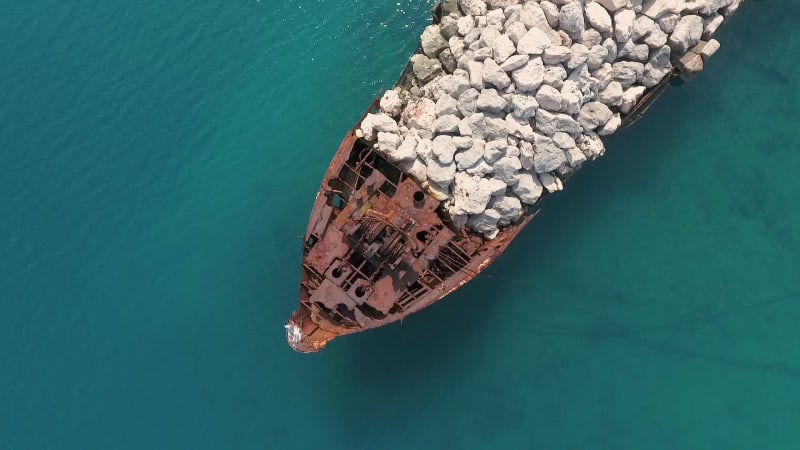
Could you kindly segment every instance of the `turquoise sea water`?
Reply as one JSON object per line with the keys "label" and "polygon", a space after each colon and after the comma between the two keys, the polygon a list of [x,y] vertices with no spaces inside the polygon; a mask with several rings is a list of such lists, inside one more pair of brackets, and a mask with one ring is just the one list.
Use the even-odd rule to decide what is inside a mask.
{"label": "turquoise sea water", "polygon": [[287,0],[136,2],[4,2],[0,22],[0,449],[392,449],[396,448],[689,449],[797,449],[800,444],[800,149],[798,138],[800,46],[796,23],[800,6],[796,2],[748,2],[719,36],[724,46],[698,80],[670,90],[644,120],[610,141],[607,157],[588,166],[543,205],[542,213],[498,262],[464,289],[399,325],[333,341],[323,353],[299,356],[286,346],[282,325],[296,304],[300,239],[319,180],[341,138],[382,85],[391,85],[427,20],[428,1]]}

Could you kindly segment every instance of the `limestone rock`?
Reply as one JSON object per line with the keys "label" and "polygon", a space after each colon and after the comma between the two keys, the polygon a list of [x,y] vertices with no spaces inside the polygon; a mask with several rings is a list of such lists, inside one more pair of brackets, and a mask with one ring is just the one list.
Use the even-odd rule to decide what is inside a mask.
{"label": "limestone rock", "polygon": [[621,118],[619,113],[615,113],[604,125],[600,126],[597,130],[597,134],[601,136],[605,136],[610,135],[617,131],[621,124]]}
{"label": "limestone rock", "polygon": [[621,84],[617,81],[611,81],[607,86],[607,87],[600,91],[598,95],[598,101],[610,107],[617,107],[622,103],[623,88]]}
{"label": "limestone rock", "polygon": [[474,17],[470,14],[460,17],[457,21],[457,33],[462,36],[465,36],[471,31],[475,28],[475,22]]}
{"label": "limestone rock", "polygon": [[450,38],[448,42],[448,46],[451,53],[457,61],[464,53],[465,47],[463,39],[454,36]]}
{"label": "limestone rock", "polygon": [[676,26],[679,21],[681,16],[678,14],[669,14],[660,18],[656,21],[663,32],[668,34],[673,32]]}
{"label": "limestone rock", "polygon": [[[492,51],[491,47],[478,47],[473,49],[472,58],[476,61],[483,61],[491,57]],[[471,47],[476,47],[474,43]]]}
{"label": "limestone rock", "polygon": [[505,125],[508,132],[512,137],[518,138],[524,140],[529,140],[534,138],[534,131],[529,121],[517,117],[513,114],[507,114],[505,118]]}
{"label": "limestone rock", "polygon": [[562,111],[569,114],[578,114],[583,101],[583,93],[581,90],[578,82],[572,79],[568,79],[563,84],[560,91],[562,95]]}
{"label": "limestone rock", "polygon": [[517,42],[517,53],[521,54],[540,55],[543,53],[546,48],[550,47],[552,43],[550,37],[545,32],[538,28],[532,28]]}
{"label": "limestone rock", "polygon": [[479,95],[476,103],[478,110],[499,113],[503,111],[507,105],[509,103],[497,94],[496,90],[492,89],[483,89]]}
{"label": "limestone rock", "polygon": [[437,57],[441,51],[448,47],[448,43],[442,35],[438,25],[430,25],[425,28],[421,36],[421,44],[424,54],[431,58]]}
{"label": "limestone rock", "polygon": [[636,14],[630,9],[621,9],[614,14],[614,34],[617,42],[623,43],[631,39],[634,22],[636,18]]}
{"label": "limestone rock", "polygon": [[719,42],[715,39],[712,39],[705,43],[705,44],[700,51],[700,54],[705,62],[719,50],[721,46]]}
{"label": "limestone rock", "polygon": [[584,11],[587,20],[592,27],[606,37],[610,35],[613,30],[611,17],[607,9],[600,5],[599,3],[594,2],[586,4]]}
{"label": "limestone rock", "polygon": [[513,43],[518,44],[519,40],[528,32],[525,26],[522,22],[515,22],[507,26],[506,33],[509,37]]}
{"label": "limestone rock", "polygon": [[613,79],[613,70],[612,65],[608,63],[604,63],[597,69],[592,71],[591,74],[592,77],[597,80],[598,86],[598,90],[605,89]]}
{"label": "limestone rock", "polygon": [[561,46],[569,47],[573,44],[573,40],[566,31],[558,30],[556,37],[558,39],[554,39],[551,37],[554,43],[560,43]]}
{"label": "limestone rock", "polygon": [[584,13],[583,8],[579,2],[574,2],[562,6],[559,17],[559,25],[561,29],[565,31],[574,39],[578,39],[585,28]]}
{"label": "limestone rock", "polygon": [[637,42],[646,37],[649,33],[655,29],[660,29],[653,19],[647,16],[642,15],[636,18],[634,22],[631,38],[633,41]]}
{"label": "limestone rock", "polygon": [[516,49],[515,45],[507,35],[501,35],[492,42],[492,57],[496,63],[501,64],[504,62],[515,53]]}
{"label": "limestone rock", "polygon": [[429,180],[422,184],[422,187],[434,198],[439,201],[444,201],[450,198],[449,187],[449,181],[447,186],[442,186],[436,183],[429,179]]}
{"label": "limestone rock", "polygon": [[618,54],[618,47],[616,43],[613,39],[609,38],[604,40],[602,44],[604,48],[608,51],[608,55],[605,61],[609,63],[616,61]]}
{"label": "limestone rock", "polygon": [[578,167],[582,165],[587,159],[586,155],[578,148],[574,147],[566,150],[565,152],[567,156],[567,161],[570,166],[574,167]]}
{"label": "limestone rock", "polygon": [[589,159],[594,159],[605,154],[605,148],[603,143],[599,136],[593,133],[583,133],[576,140],[576,145],[584,154]]}
{"label": "limestone rock", "polygon": [[628,0],[594,0],[605,8],[610,12],[615,12],[621,8],[625,7],[628,3]]}
{"label": "limestone rock", "polygon": [[717,31],[724,21],[724,16],[716,14],[709,18],[704,20],[704,27],[703,38],[708,39],[714,35]]}
{"label": "limestone rock", "polygon": [[466,226],[475,231],[483,234],[488,239],[493,239],[499,232],[497,225],[502,216],[499,212],[493,209],[489,209],[479,214],[471,216],[467,222]]}
{"label": "limestone rock", "polygon": [[399,115],[402,111],[403,107],[403,103],[397,91],[393,89],[391,90],[387,90],[383,95],[380,101],[380,106],[383,111],[391,117],[395,117]]}
{"label": "limestone rock", "polygon": [[611,118],[613,113],[608,106],[600,102],[588,102],[581,108],[578,121],[583,128],[587,130],[593,130],[600,126],[605,125]]}
{"label": "limestone rock", "polygon": [[468,149],[468,148],[472,147],[474,142],[477,142],[477,140],[474,141],[471,137],[465,136],[453,136],[452,141],[458,150]]}
{"label": "limestone rock", "polygon": [[534,153],[533,168],[536,173],[550,172],[556,169],[566,162],[566,156],[563,150],[556,145],[552,138],[542,136],[534,142]]}
{"label": "limestone rock", "polygon": [[381,141],[380,137],[381,133],[379,133],[379,140],[378,142],[379,150],[383,151],[389,160],[395,162],[402,162],[416,160],[417,155],[416,153],[417,139],[414,134],[408,133],[402,143],[393,150],[389,150],[381,147]]}
{"label": "limestone rock", "polygon": [[458,103],[455,99],[448,95],[449,96],[441,96],[436,103],[436,115],[440,117],[446,115],[459,115]]}
{"label": "limestone rock", "polygon": [[533,92],[542,84],[544,72],[544,66],[541,58],[537,57],[530,60],[522,67],[513,71],[512,75],[516,88],[521,91]]}
{"label": "limestone rock", "polygon": [[452,192],[453,205],[449,212],[454,215],[470,215],[483,213],[491,197],[491,190],[488,180],[476,176],[472,176],[462,172],[459,172],[455,174]]}
{"label": "limestone rock", "polygon": [[573,70],[586,62],[588,58],[589,49],[584,45],[579,43],[575,43],[570,47],[571,55],[570,59],[567,61],[566,66],[568,70]]}
{"label": "limestone rock", "polygon": [[623,94],[621,103],[619,108],[622,113],[626,114],[630,112],[638,101],[642,96],[646,89],[644,86],[634,86],[626,90]]}
{"label": "limestone rock", "polygon": [[470,79],[470,83],[473,88],[479,89],[483,88],[483,72],[484,64],[481,62],[472,60],[467,63],[467,70],[469,74]]}
{"label": "limestone rock", "polygon": [[632,41],[628,41],[619,51],[619,57],[626,58],[632,61],[641,62],[646,62],[649,57],[650,47],[645,44],[636,44]]}
{"label": "limestone rock", "polygon": [[461,119],[455,115],[442,115],[436,119],[434,127],[436,133],[454,133],[458,131],[458,126]]}
{"label": "limestone rock", "polygon": [[427,180],[427,168],[423,162],[415,158],[408,161],[402,161],[400,164],[401,169],[403,170],[417,182],[422,183]]}
{"label": "limestone rock", "polygon": [[461,94],[458,98],[458,109],[463,117],[467,117],[471,115],[476,111],[477,107],[477,99],[479,96],[479,91],[473,88],[469,88]]}
{"label": "limestone rock", "polygon": [[490,10],[486,13],[487,27],[495,28],[496,29],[501,30],[505,21],[505,15],[503,9],[501,8],[498,9],[491,4],[491,1],[486,3]]}
{"label": "limestone rock", "polygon": [[722,14],[725,18],[729,17],[738,10],[741,5],[742,1],[743,0],[733,0],[731,4],[728,6],[720,9],[720,14]]}
{"label": "limestone rock", "polygon": [[543,31],[552,37],[556,34],[550,26],[548,21],[540,5],[536,2],[530,2],[530,1],[524,4],[520,12],[519,18],[526,28],[527,29],[537,28]]}
{"label": "limestone rock", "polygon": [[600,32],[594,29],[590,28],[583,32],[580,38],[579,42],[588,48],[590,48],[601,43],[603,41],[603,37]]}
{"label": "limestone rock", "polygon": [[458,3],[461,10],[466,16],[468,14],[476,16],[484,16],[487,12],[487,7],[486,3],[482,0],[458,0]]}
{"label": "limestone rock", "polygon": [[445,72],[449,74],[453,72],[457,67],[457,61],[452,52],[448,47],[439,53],[438,58]]}
{"label": "limestone rock", "polygon": [[550,193],[558,191],[563,190],[563,184],[559,178],[550,173],[543,173],[539,175],[540,181],[544,188]]}
{"label": "limestone rock", "polygon": [[377,132],[399,133],[399,128],[396,121],[386,114],[374,114],[368,113],[360,125],[360,128],[363,134],[364,139],[369,140],[375,140]]}
{"label": "limestone rock", "polygon": [[495,115],[487,113],[484,117],[483,124],[483,134],[478,134],[478,136],[487,140],[498,139],[504,139],[508,136],[509,132],[505,118]]}
{"label": "limestone rock", "polygon": [[686,15],[680,19],[673,32],[669,37],[669,44],[673,51],[681,55],[688,51],[692,47],[698,43],[703,33],[703,21],[701,17],[696,15]]}
{"label": "limestone rock", "polygon": [[547,20],[548,24],[551,28],[556,29],[559,25],[559,18],[560,12],[558,6],[552,2],[547,0],[544,0],[539,3],[542,10]]}
{"label": "limestone rock", "polygon": [[535,118],[536,122],[536,128],[543,134],[550,136],[557,132],[564,132],[570,134],[578,134],[581,130],[580,124],[570,116],[566,114],[553,114],[541,108],[537,110]]}
{"label": "limestone rock", "polygon": [[446,12],[443,16],[439,26],[442,37],[446,40],[458,35],[457,31],[458,29],[458,25],[457,21],[460,16],[459,14],[446,14]]}
{"label": "limestone rock", "polygon": [[588,69],[594,70],[600,67],[605,61],[608,55],[608,50],[604,46],[600,45],[596,45],[589,49],[589,52],[587,56],[587,61]]}
{"label": "limestone rock", "polygon": [[659,28],[654,28],[651,32],[644,40],[644,43],[650,47],[655,49],[660,47],[667,43],[669,36]]}
{"label": "limestone rock", "polygon": [[549,65],[545,67],[545,71],[543,79],[543,83],[554,87],[560,90],[563,85],[563,80],[567,79],[567,74],[566,70],[563,66],[559,65]]}
{"label": "limestone rock", "polygon": [[402,143],[402,138],[397,134],[393,133],[381,132],[377,132],[377,139],[376,148],[384,154],[392,154],[398,147]]}
{"label": "limestone rock", "polygon": [[505,182],[508,186],[512,186],[517,183],[518,177],[518,172],[522,167],[518,158],[516,157],[507,156],[500,159],[493,165],[495,177]]}
{"label": "limestone rock", "polygon": [[664,69],[654,66],[652,62],[649,62],[645,65],[643,75],[641,79],[641,84],[646,87],[650,88],[656,86],[665,77],[669,74],[671,68],[666,68]]}
{"label": "limestone rock", "polygon": [[510,72],[519,68],[525,65],[529,60],[528,55],[514,55],[506,59],[500,66],[501,69],[507,72]]}
{"label": "limestone rock", "polygon": [[427,168],[427,175],[429,180],[444,187],[449,186],[452,182],[456,173],[456,166],[452,161],[449,163],[443,163],[434,158],[429,161]]}
{"label": "limestone rock", "polygon": [[445,76],[441,82],[441,86],[444,91],[453,98],[457,98],[459,95],[470,87],[469,75],[467,71],[462,69],[455,69],[452,75]]}
{"label": "limestone rock", "polygon": [[565,150],[576,147],[575,140],[568,134],[561,132],[556,132],[552,137],[553,142],[561,149]]}
{"label": "limestone rock", "polygon": [[512,190],[518,197],[520,201],[526,204],[534,204],[541,196],[543,192],[543,187],[537,176],[535,174],[527,172],[522,172],[517,176],[518,182],[513,186]]}
{"label": "limestone rock", "polygon": [[536,140],[536,133],[533,140],[524,140],[520,141],[518,149],[519,153],[518,157],[522,166],[523,170],[531,170],[534,165],[534,159],[535,155],[532,141]]}
{"label": "limestone rock", "polygon": [[463,44],[464,42],[465,47],[469,47],[480,39],[482,28],[474,28],[466,34],[463,39]]}
{"label": "limestone rock", "polygon": [[570,59],[572,54],[570,48],[562,45],[556,46],[551,46],[545,49],[542,56],[542,59],[545,64],[556,64],[561,63]]}
{"label": "limestone rock", "polygon": [[646,16],[653,19],[657,19],[666,15],[673,14],[679,12],[679,2],[683,4],[683,0],[647,0],[642,3],[642,8],[641,13]]}
{"label": "limestone rock", "polygon": [[465,172],[471,175],[481,176],[485,176],[493,172],[493,167],[488,163],[486,161],[480,160],[476,165],[465,170]]}
{"label": "limestone rock", "polygon": [[689,80],[693,78],[703,70],[704,64],[702,56],[692,52],[688,52],[678,60],[677,67],[680,71],[682,78]]}
{"label": "limestone rock", "polygon": [[410,128],[414,128],[424,130],[433,131],[436,118],[436,106],[432,99],[422,98],[415,101],[410,101],[406,107],[403,114],[403,119],[406,125]]}
{"label": "limestone rock", "polygon": [[560,112],[563,98],[559,90],[549,85],[543,84],[538,90],[535,98],[540,107],[552,112]]}
{"label": "limestone rock", "polygon": [[506,155],[506,151],[508,147],[507,142],[502,140],[494,140],[486,143],[484,147],[483,159],[488,163],[493,164]]}
{"label": "limestone rock", "polygon": [[487,209],[491,209],[497,211],[501,217],[497,224],[500,226],[505,226],[515,221],[521,216],[523,211],[521,202],[517,197],[504,195],[499,195],[501,196],[493,197],[487,206]]}
{"label": "limestone rock", "polygon": [[598,80],[591,76],[587,65],[584,64],[572,71],[567,80],[567,82],[572,82],[576,88],[576,91],[580,92],[580,95],[583,103],[594,99],[599,88]]}
{"label": "limestone rock", "polygon": [[417,143],[416,150],[417,157],[422,160],[425,164],[429,164],[434,159],[432,148],[432,140],[427,138],[420,138]]}
{"label": "limestone rock", "polygon": [[420,82],[424,83],[429,81],[442,72],[442,67],[438,60],[429,58],[427,56],[420,54],[416,54],[411,57],[412,69],[415,76]]}
{"label": "limestone rock", "polygon": [[501,32],[496,28],[490,27],[482,29],[480,38],[478,42],[478,48],[489,48],[491,53],[491,48],[495,40],[501,36]]}
{"label": "limestone rock", "polygon": [[457,149],[455,145],[452,141],[452,137],[445,135],[438,135],[433,140],[432,151],[435,159],[444,164],[449,164],[453,162],[455,153]]}
{"label": "limestone rock", "polygon": [[629,87],[641,77],[644,71],[644,66],[641,62],[623,61],[612,63],[613,75],[614,80],[620,82],[623,87]]}
{"label": "limestone rock", "polygon": [[537,101],[533,96],[518,94],[514,94],[512,97],[511,104],[514,116],[523,119],[529,119],[534,117],[539,105]]}
{"label": "limestone rock", "polygon": [[[482,75],[484,84],[487,84],[495,87],[498,89],[505,89],[511,85],[511,80],[505,71],[492,59],[486,59],[483,65],[483,71]],[[478,87],[473,84],[473,87],[479,88]]]}

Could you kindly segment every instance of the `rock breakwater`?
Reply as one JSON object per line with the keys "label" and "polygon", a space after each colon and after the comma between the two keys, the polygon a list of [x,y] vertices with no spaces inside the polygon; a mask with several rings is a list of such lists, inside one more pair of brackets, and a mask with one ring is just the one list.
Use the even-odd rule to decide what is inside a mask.
{"label": "rock breakwater", "polygon": [[450,0],[444,4],[442,21],[427,27],[421,35],[421,51],[410,58],[412,73],[407,82],[383,93],[378,114],[368,114],[356,131],[441,201],[456,227],[465,226],[491,240],[501,228],[514,222],[545,194],[563,189],[562,181],[586,162],[605,154],[602,137],[615,133],[643,96],[677,70],[686,78],[694,77],[720,46],[713,36],[725,19],[735,12],[742,0]]}

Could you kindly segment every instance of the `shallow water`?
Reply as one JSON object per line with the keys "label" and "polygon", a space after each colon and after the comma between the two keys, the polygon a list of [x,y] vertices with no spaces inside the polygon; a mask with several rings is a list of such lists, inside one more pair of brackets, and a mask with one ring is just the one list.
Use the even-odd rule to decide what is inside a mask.
{"label": "shallow water", "polygon": [[795,24],[800,6],[790,2],[748,2],[718,36],[724,45],[699,79],[668,91],[641,122],[610,140],[606,158],[586,166],[560,193],[545,200],[540,214],[498,263],[460,292],[397,325],[334,341],[320,355],[297,355],[287,348],[281,327],[296,304],[300,239],[319,180],[341,138],[382,85],[391,86],[427,20],[426,1],[189,1],[124,3],[42,1],[7,5],[0,19],[0,337],[0,443],[7,449],[339,448],[770,449],[797,448],[800,392],[800,285],[800,151],[796,136],[800,39]]}

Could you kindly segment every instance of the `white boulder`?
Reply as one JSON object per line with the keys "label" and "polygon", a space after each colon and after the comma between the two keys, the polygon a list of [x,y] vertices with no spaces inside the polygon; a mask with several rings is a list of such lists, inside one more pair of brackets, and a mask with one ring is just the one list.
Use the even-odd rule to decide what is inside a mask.
{"label": "white boulder", "polygon": [[526,171],[517,175],[517,182],[512,188],[513,193],[516,194],[520,201],[526,204],[534,204],[541,196],[543,192],[543,187],[538,177],[534,174]]}
{"label": "white boulder", "polygon": [[613,31],[612,20],[608,10],[596,2],[586,4],[584,8],[584,13],[588,22],[589,22],[590,26],[606,37],[610,35]]}

